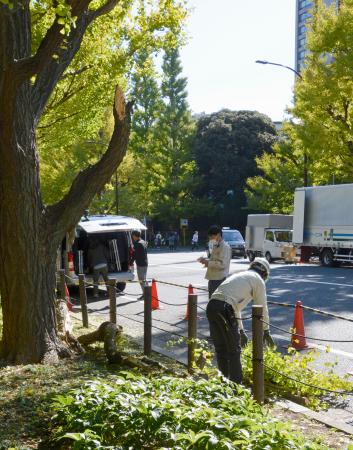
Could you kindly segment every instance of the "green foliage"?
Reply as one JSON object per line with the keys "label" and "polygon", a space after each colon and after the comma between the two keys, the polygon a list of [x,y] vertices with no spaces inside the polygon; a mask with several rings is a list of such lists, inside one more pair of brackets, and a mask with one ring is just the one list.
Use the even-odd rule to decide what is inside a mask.
{"label": "green foliage", "polygon": [[353,82],[352,78],[353,62],[353,0],[344,0],[337,9],[335,3],[330,6],[321,1],[317,2],[308,36],[308,53],[302,73],[302,79],[297,80],[295,91],[295,105],[290,112],[298,119],[298,123],[293,129],[293,141],[307,151],[309,158],[310,184],[319,184],[352,182],[353,154],[353,111],[352,106]]}
{"label": "green foliage", "polygon": [[[281,395],[285,396],[287,395],[304,397],[307,401],[308,406],[315,409],[326,408],[328,397],[339,397],[339,395],[325,392],[321,388],[336,391],[353,391],[353,383],[348,380],[348,376],[340,376],[334,373],[333,369],[335,364],[326,363],[327,371],[316,371],[313,366],[314,361],[318,356],[318,351],[311,350],[304,354],[301,354],[290,347],[287,355],[283,355],[275,349],[266,348],[265,353],[265,381],[272,383],[268,387],[269,392],[273,391],[273,387],[278,387],[277,391]],[[244,379],[251,383],[252,375],[252,349],[250,344],[244,351],[242,360],[243,364]],[[316,387],[308,386],[289,379],[292,378]]]}
{"label": "green foliage", "polygon": [[180,217],[192,217],[201,209],[206,209],[208,202],[203,199],[196,199],[195,194],[198,180],[195,175],[196,167],[192,150],[192,143],[194,132],[194,125],[186,100],[186,79],[181,76],[182,69],[177,48],[165,49],[161,75],[156,69],[153,59],[144,50],[135,55],[141,69],[134,71],[131,81],[132,95],[135,100],[135,110],[132,126],[132,134],[129,148],[131,161],[119,168],[119,179],[127,181],[119,188],[121,209],[125,213],[144,215],[157,220],[167,226],[177,226]]}
{"label": "green foliage", "polygon": [[55,419],[56,426],[55,440],[65,440],[66,448],[81,449],[102,448],[127,449],[131,448],[170,449],[176,450],[189,449],[266,449],[324,449],[321,445],[307,442],[300,433],[291,432],[289,426],[268,416],[265,410],[253,401],[249,392],[241,387],[237,387],[220,378],[209,380],[190,378],[185,379],[166,376],[148,378],[143,376],[122,371],[113,381],[106,382],[102,379],[93,380],[85,384],[82,388],[56,398],[54,407],[57,412]]}
{"label": "green foliage", "polygon": [[242,210],[246,204],[244,193],[246,178],[260,174],[256,166],[255,159],[266,153],[271,152],[271,146],[276,140],[276,131],[274,125],[268,117],[257,112],[249,111],[237,111],[223,110],[216,113],[201,116],[198,121],[195,142],[195,150],[199,173],[202,178],[202,184],[199,193],[211,199],[218,208],[217,214],[213,219],[225,225],[240,227],[244,227],[247,214]]}
{"label": "green foliage", "polygon": [[[158,0],[145,6],[144,0],[122,0],[112,11],[93,22],[86,32],[79,51],[59,82],[47,106],[37,130],[37,140],[41,158],[41,178],[45,201],[49,203],[57,201],[69,188],[73,179],[79,170],[98,159],[102,152],[106,148],[107,138],[102,136],[106,131],[107,111],[111,114],[111,107],[114,94],[115,85],[119,84],[124,90],[128,87],[129,75],[140,63],[133,57],[141,48],[149,55],[158,52],[183,40],[182,28],[187,14],[187,10],[183,0]],[[44,0],[31,4],[33,51],[36,50],[55,17],[55,13],[59,14],[65,28],[72,19],[69,12],[61,8],[65,3],[58,3],[55,10]],[[102,2],[98,1],[92,7],[99,7]]]}
{"label": "green foliage", "polygon": [[247,186],[245,191],[248,202],[248,208],[252,210],[258,210],[262,212],[269,212],[277,214],[293,214],[293,206],[294,192],[296,187],[303,186],[304,168],[304,163],[301,149],[296,149],[291,141],[290,134],[293,126],[289,123],[285,123],[283,129],[287,135],[273,145],[273,153],[265,153],[261,156],[256,158],[257,168],[262,172],[254,177],[248,178],[246,182]]}
{"label": "green foliage", "polygon": [[[348,380],[349,375],[341,376],[335,374],[334,369],[337,363],[325,363],[326,370],[319,372],[315,370],[314,365],[315,361],[319,355],[319,351],[311,350],[303,354],[290,347],[288,349],[288,354],[284,355],[274,348],[266,347],[265,352],[265,381],[268,381],[267,390],[268,394],[277,394],[284,397],[289,396],[291,397],[296,396],[304,398],[309,406],[314,409],[322,409],[328,406],[327,402],[331,398],[339,398],[341,394],[329,393],[321,389],[326,389],[334,391],[344,391],[353,392],[353,382]],[[194,369],[210,378],[214,378],[218,372],[214,365],[214,356],[213,349],[206,340],[195,339],[195,362]],[[250,342],[242,352],[242,358],[243,378],[246,385],[252,385],[252,343]],[[169,341],[170,346],[181,344],[186,345],[189,341],[185,338]],[[330,353],[330,348],[326,347],[326,352]],[[307,383],[313,386],[308,386],[301,383]],[[294,380],[300,380],[301,384]]]}

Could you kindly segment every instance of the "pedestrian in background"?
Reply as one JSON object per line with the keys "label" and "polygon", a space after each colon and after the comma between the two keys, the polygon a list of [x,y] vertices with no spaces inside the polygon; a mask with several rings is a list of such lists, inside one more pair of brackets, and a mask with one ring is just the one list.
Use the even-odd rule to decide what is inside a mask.
{"label": "pedestrian in background", "polygon": [[179,235],[177,231],[175,231],[174,234],[175,237],[174,242],[174,250],[176,250],[179,244]]}
{"label": "pedestrian in background", "polygon": [[191,242],[192,246],[192,250],[193,252],[195,248],[198,249],[198,239],[199,239],[198,235],[198,231],[195,231],[192,237],[192,241]]}
{"label": "pedestrian in background", "polygon": [[155,242],[156,248],[160,248],[162,244],[162,236],[160,232],[161,231],[158,231],[155,237]]}
{"label": "pedestrian in background", "polygon": [[169,250],[174,251],[175,249],[175,236],[174,232],[171,232],[169,235],[168,242],[169,246]]}
{"label": "pedestrian in background", "polygon": [[214,344],[218,367],[224,376],[237,383],[241,383],[242,379],[241,352],[241,348],[247,344],[248,340],[244,330],[241,318],[241,312],[251,300],[256,305],[263,305],[264,331],[264,342],[270,346],[274,346],[274,342],[269,331],[269,318],[265,283],[268,279],[270,272],[270,266],[266,259],[262,258],[257,258],[250,263],[249,270],[235,273],[226,279],[216,290],[212,295],[206,309],[206,314],[209,322],[210,330],[210,334]]}
{"label": "pedestrian in background", "polygon": [[209,299],[217,288],[225,279],[229,275],[229,271],[231,256],[231,247],[223,240],[221,227],[217,225],[212,225],[208,231],[209,243],[212,247],[212,251],[209,258],[201,257],[197,260],[207,268],[205,276],[208,282]]}
{"label": "pedestrian in background", "polygon": [[132,236],[134,247],[134,253],[132,259],[132,263],[135,262],[136,264],[138,280],[139,280],[142,291],[142,295],[137,299],[143,299],[144,295],[144,288],[146,285],[146,281],[148,265],[147,249],[147,245],[145,241],[141,238],[141,234],[140,230],[133,230],[131,234]]}

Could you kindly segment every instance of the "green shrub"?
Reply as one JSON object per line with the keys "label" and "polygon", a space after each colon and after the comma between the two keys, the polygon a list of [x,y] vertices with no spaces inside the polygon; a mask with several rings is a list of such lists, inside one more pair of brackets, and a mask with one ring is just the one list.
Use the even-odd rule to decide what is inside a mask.
{"label": "green shrub", "polygon": [[62,441],[65,449],[113,449],[117,450],[158,449],[171,449],[175,450],[190,449],[215,449],[219,450],[244,449],[262,450],[267,449],[325,449],[321,444],[307,443],[301,434],[292,432],[289,426],[269,416],[265,409],[254,402],[248,390],[229,383],[219,377],[209,380],[194,378],[178,378],[164,375],[147,377],[122,371],[117,377],[108,381],[97,379],[86,384],[80,389],[70,392],[67,396],[57,396],[54,403],[56,428],[53,439]]}
{"label": "green shrub", "polygon": [[[277,391],[284,396],[289,395],[304,397],[308,406],[315,409],[321,409],[327,407],[326,399],[334,397],[339,397],[339,395],[327,392],[324,389],[335,391],[346,391],[353,392],[353,383],[348,380],[348,375],[341,376],[334,373],[333,368],[338,363],[325,363],[327,370],[323,371],[314,370],[313,364],[319,353],[315,350],[311,350],[303,354],[299,353],[292,348],[288,348],[288,355],[283,355],[274,349],[267,348],[264,355],[265,367],[265,381],[270,382],[269,391],[275,386],[279,388]],[[250,344],[243,352],[242,361],[243,366],[244,378],[248,383],[251,383],[252,375],[252,349]],[[294,381],[298,379],[301,383]]]}

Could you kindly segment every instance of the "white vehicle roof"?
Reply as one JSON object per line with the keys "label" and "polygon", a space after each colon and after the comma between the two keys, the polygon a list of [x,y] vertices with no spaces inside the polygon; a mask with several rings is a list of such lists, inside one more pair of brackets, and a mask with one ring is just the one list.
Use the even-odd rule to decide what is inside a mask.
{"label": "white vehicle roof", "polygon": [[135,229],[140,230],[145,230],[148,228],[142,223],[138,219],[126,216],[108,215],[97,215],[95,216],[88,216],[82,218],[78,225],[85,231],[89,234],[96,233],[108,232],[125,231],[131,231]]}

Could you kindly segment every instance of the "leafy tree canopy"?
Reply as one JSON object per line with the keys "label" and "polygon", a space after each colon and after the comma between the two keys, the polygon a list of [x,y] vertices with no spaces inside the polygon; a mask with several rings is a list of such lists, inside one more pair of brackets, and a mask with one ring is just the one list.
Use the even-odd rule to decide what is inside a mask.
{"label": "leafy tree canopy", "polygon": [[[42,166],[42,183],[45,201],[54,202],[67,191],[75,174],[84,166],[97,160],[107,142],[107,109],[110,105],[114,87],[117,82],[126,89],[129,84],[129,74],[135,67],[140,76],[150,68],[133,56],[142,51],[148,56],[163,49],[174,46],[183,39],[182,27],[188,12],[183,0],[157,0],[149,2],[142,0],[123,0],[107,15],[96,20],[88,29],[83,39],[80,49],[69,67],[62,76],[47,106],[38,128],[37,137]],[[63,21],[74,21],[65,2],[59,3],[55,10],[48,7],[47,2],[36,2],[32,4],[33,46],[37,47],[53,20],[53,14],[59,10],[63,15]]]}
{"label": "leafy tree canopy", "polygon": [[292,138],[295,143],[300,145],[307,151],[309,158],[309,183],[314,184],[327,184],[333,181],[340,182],[351,182],[353,178],[352,174],[353,164],[353,111],[352,107],[353,89],[352,73],[353,69],[353,0],[343,0],[338,10],[335,5],[327,6],[323,1],[317,1],[313,13],[308,39],[308,54],[302,74],[302,80],[298,80],[295,91],[295,104],[291,111],[294,117],[298,118],[298,125],[293,128]]}
{"label": "leafy tree canopy", "polygon": [[[260,174],[247,179],[247,187],[245,191],[248,202],[248,208],[255,211],[270,212],[277,214],[291,214],[293,210],[293,201],[295,188],[303,185],[303,164],[302,151],[294,148],[293,144],[288,136],[283,136],[280,140],[274,144],[272,153],[265,153],[261,156],[256,158],[256,163],[259,170]],[[288,123],[284,123],[284,130],[290,133],[292,126]]]}
{"label": "leafy tree canopy", "polygon": [[246,179],[259,173],[254,160],[265,152],[271,152],[272,145],[276,140],[276,130],[274,125],[268,117],[255,111],[231,111],[225,109],[213,114],[201,116],[198,121],[195,142],[195,150],[197,163],[202,181],[201,193],[211,199],[218,206],[218,217],[213,218],[225,225],[231,225],[240,227],[244,226],[245,214],[241,209],[246,205],[244,194]]}

